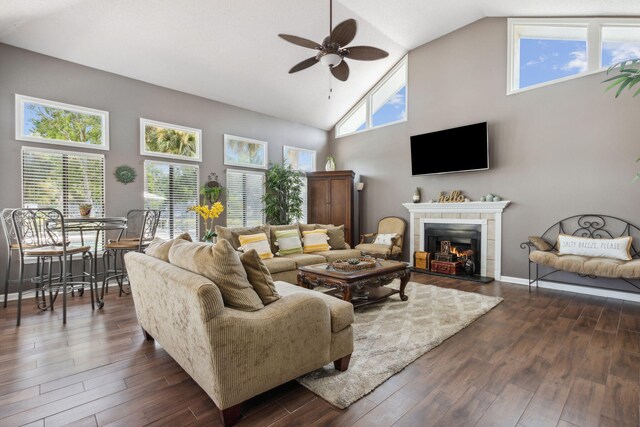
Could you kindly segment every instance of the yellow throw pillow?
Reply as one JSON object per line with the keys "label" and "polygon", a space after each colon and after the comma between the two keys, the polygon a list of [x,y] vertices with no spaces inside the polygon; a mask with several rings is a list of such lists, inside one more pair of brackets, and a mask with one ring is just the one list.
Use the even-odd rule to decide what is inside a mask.
{"label": "yellow throw pillow", "polygon": [[304,253],[309,253],[327,251],[331,249],[330,245],[328,243],[329,238],[326,229],[317,229],[312,231],[303,231],[303,245]]}
{"label": "yellow throw pillow", "polygon": [[257,233],[259,234],[245,235],[239,235],[240,247],[238,247],[239,250],[246,253],[252,249],[256,250],[258,254],[261,259],[269,259],[274,257],[273,253],[271,251],[271,247],[268,239],[265,233]]}

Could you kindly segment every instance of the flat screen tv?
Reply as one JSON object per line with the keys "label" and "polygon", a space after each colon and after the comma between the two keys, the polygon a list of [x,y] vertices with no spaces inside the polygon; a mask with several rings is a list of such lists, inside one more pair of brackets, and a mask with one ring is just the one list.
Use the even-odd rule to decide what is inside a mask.
{"label": "flat screen tv", "polygon": [[411,151],[412,175],[424,175],[483,170],[489,169],[488,137],[487,122],[470,125],[413,136],[410,137]]}

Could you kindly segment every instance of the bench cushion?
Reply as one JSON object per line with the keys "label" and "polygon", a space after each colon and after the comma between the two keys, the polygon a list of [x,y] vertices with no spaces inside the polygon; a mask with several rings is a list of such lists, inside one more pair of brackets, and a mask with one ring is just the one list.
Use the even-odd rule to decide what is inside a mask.
{"label": "bench cushion", "polygon": [[282,296],[303,292],[315,295],[323,299],[329,308],[331,319],[331,326],[332,332],[338,332],[346,328],[354,322],[354,312],[352,304],[330,295],[326,295],[322,293],[304,288],[284,282],[277,281],[275,283],[278,293]]}
{"label": "bench cushion", "polygon": [[558,270],[566,271],[586,275],[591,275],[600,277],[634,279],[640,279],[640,259],[634,259],[630,261],[624,261],[616,259],[595,257],[589,257],[574,255],[567,255],[559,256],[556,251],[548,252],[536,250],[531,252],[529,257],[531,261],[537,264],[548,266]]}

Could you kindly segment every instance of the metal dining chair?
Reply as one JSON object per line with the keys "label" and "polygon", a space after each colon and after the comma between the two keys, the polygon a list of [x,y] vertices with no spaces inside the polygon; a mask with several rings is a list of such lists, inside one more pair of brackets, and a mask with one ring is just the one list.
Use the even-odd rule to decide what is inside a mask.
{"label": "metal dining chair", "polygon": [[[63,308],[63,323],[66,324],[67,316],[67,287],[77,285],[83,286],[92,282],[76,281],[74,277],[69,275],[73,254],[80,254],[84,261],[88,261],[91,268],[90,246],[77,246],[71,245],[62,213],[56,209],[46,208],[32,209],[22,208],[11,211],[11,217],[19,254],[18,298],[17,315],[17,326],[21,324],[22,292],[24,281],[25,260],[30,259],[36,259],[39,274],[37,281],[44,300],[45,291],[49,291],[49,304],[39,302],[38,307],[43,310],[49,309],[53,310],[55,301],[58,295],[60,287],[62,288]],[[53,280],[53,265],[56,261],[59,265],[57,280]],[[91,275],[83,270],[81,277],[91,279]]]}
{"label": "metal dining chair", "polygon": [[[111,280],[116,280],[119,288],[119,296],[129,293],[122,288],[126,277],[126,270],[124,262],[124,256],[127,252],[132,251],[143,252],[156,235],[157,229],[161,214],[161,210],[132,210],[127,213],[127,225],[125,229],[121,231],[117,239],[109,241],[105,246],[103,257],[103,266],[104,276],[102,292],[108,291],[108,285]],[[111,266],[111,259],[113,256],[113,269]],[[118,258],[121,264],[118,267]]]}

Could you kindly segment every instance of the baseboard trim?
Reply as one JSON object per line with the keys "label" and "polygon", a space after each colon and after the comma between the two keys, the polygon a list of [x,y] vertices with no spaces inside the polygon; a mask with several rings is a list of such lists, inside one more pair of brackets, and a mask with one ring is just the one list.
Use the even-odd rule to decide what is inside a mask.
{"label": "baseboard trim", "polygon": [[[585,286],[571,285],[539,280],[539,287],[549,289],[595,296],[640,302],[640,294],[636,294],[627,292],[596,288]],[[514,284],[528,286],[528,279],[524,278],[512,277],[503,275],[500,281]],[[532,288],[535,288],[535,284],[532,284]]]}
{"label": "baseboard trim", "polygon": [[[35,289],[30,289],[22,292],[23,299],[28,298],[35,297]],[[9,293],[7,301],[16,301],[18,298],[18,292],[14,293]],[[109,284],[109,288],[118,288],[118,284],[113,282]],[[2,305],[2,301],[4,301],[4,296],[3,293],[0,297],[0,306]],[[87,286],[85,289],[85,294],[90,294],[90,290]],[[101,284],[99,284],[99,289],[101,289]]]}

